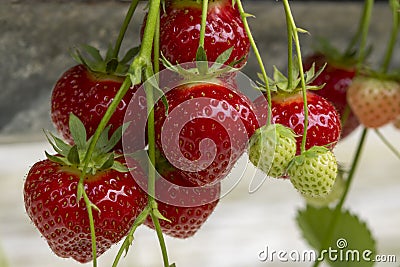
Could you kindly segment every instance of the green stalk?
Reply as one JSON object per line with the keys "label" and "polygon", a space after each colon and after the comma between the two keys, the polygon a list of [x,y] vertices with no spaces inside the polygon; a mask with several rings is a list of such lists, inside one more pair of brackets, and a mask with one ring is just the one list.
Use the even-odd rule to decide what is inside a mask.
{"label": "green stalk", "polygon": [[135,11],[139,2],[139,0],[133,0],[130,5],[126,15],[123,23],[120,29],[119,34],[116,41],[113,52],[112,58],[118,58],[118,56],[122,42],[125,36],[125,34],[132,18]]}
{"label": "green stalk", "polygon": [[[309,116],[308,112],[307,93],[303,67],[302,61],[302,57],[299,38],[297,33],[304,30],[299,29],[296,25],[292,14],[288,0],[283,0],[284,7],[285,11],[288,30],[288,42],[293,38],[294,40],[296,51],[298,63],[301,82],[302,94],[304,105],[303,110],[304,108],[304,129],[301,146],[301,152],[303,153],[306,149],[306,144],[308,125],[308,116]],[[292,65],[291,69],[288,69],[288,76],[289,82],[294,79],[290,77],[293,67]],[[288,60],[288,64],[292,64],[292,59],[291,48],[290,50]]]}
{"label": "green stalk", "polygon": [[355,49],[356,46],[358,42],[359,42],[365,28],[366,21],[367,21],[370,19],[368,18],[371,14],[371,7],[369,2],[367,5],[367,1],[369,0],[366,0],[364,3],[362,14],[360,18],[360,20],[358,24],[358,28],[356,33],[353,37],[346,50],[345,54],[348,55],[352,53],[353,49]]}
{"label": "green stalk", "polygon": [[150,213],[150,209],[148,205],[138,216],[135,220],[128,234],[125,239],[116,256],[113,263],[112,267],[117,267],[118,264],[124,252],[124,250],[127,254],[129,248],[133,241],[133,235],[136,230],[146,219]]}
{"label": "green stalk", "polygon": [[358,51],[358,62],[359,66],[357,67],[361,68],[365,59],[366,55],[366,51],[368,34],[372,11],[373,10],[374,0],[365,0],[364,7],[364,12],[360,25],[360,43]]}
{"label": "green stalk", "polygon": [[247,17],[251,16],[245,12],[241,2],[241,0],[237,0],[234,2],[236,2],[244,27],[245,30],[250,42],[253,51],[257,60],[263,78],[265,82],[265,86],[267,97],[268,107],[267,126],[271,124],[272,122],[272,113],[271,106],[272,108],[271,92],[268,80],[268,78],[264,65],[262,58],[258,49],[247,21]]}
{"label": "green stalk", "polygon": [[286,16],[287,34],[287,51],[288,59],[287,57],[288,67],[288,82],[287,87],[292,89],[293,85],[293,38],[294,38],[293,34],[293,30],[295,29],[291,20],[290,21],[291,14],[289,15],[286,13],[289,12],[290,14],[290,10],[286,10],[286,6],[285,9]]}
{"label": "green stalk", "polygon": [[396,157],[400,159],[400,153],[390,142],[378,129],[375,129],[375,132],[381,140],[389,149],[390,150],[391,150]]}
{"label": "green stalk", "polygon": [[[150,215],[153,221],[158,238],[163,258],[164,267],[169,267],[168,255],[164,239],[158,217],[154,214],[158,213],[157,203],[154,197],[155,195],[155,180],[156,176],[155,163],[155,140],[154,117],[154,89],[150,83],[145,83],[145,87],[148,113],[148,153],[149,157],[148,190],[149,206],[151,210]],[[159,41],[153,39],[156,35],[158,38],[159,16],[160,0],[151,0],[143,39],[140,54],[146,63],[151,57],[153,43]],[[147,64],[145,70],[145,79],[153,78],[154,74],[153,69],[151,64]]]}
{"label": "green stalk", "polygon": [[[329,246],[336,228],[338,222],[340,218],[342,209],[345,201],[349,192],[350,186],[354,178],[355,172],[359,163],[362,152],[366,139],[368,129],[364,128],[353,160],[352,165],[347,178],[344,191],[342,196],[339,202],[336,206],[332,216],[332,220],[331,220],[326,234],[325,235],[324,242],[321,247],[321,250]],[[316,261],[312,267],[318,267],[322,261]],[[318,259],[320,256],[318,254]]]}
{"label": "green stalk", "polygon": [[201,24],[199,42],[199,47],[202,47],[204,50],[205,36],[206,27],[208,8],[208,0],[203,0],[202,3],[202,11]]}
{"label": "green stalk", "polygon": [[389,0],[390,5],[392,13],[392,27],[390,36],[388,44],[382,65],[381,70],[383,73],[387,73],[392,57],[397,38],[399,29],[399,22],[400,24],[399,15],[399,9],[400,7],[399,0]]}

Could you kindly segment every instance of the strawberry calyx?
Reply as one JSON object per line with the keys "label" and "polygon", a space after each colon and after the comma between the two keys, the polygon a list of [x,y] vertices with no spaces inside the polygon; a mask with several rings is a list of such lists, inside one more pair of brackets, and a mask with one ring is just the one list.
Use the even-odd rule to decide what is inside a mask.
{"label": "strawberry calyx", "polygon": [[[344,52],[340,51],[335,47],[327,40],[323,38],[319,38],[315,46],[314,50],[317,54],[313,57],[318,61],[325,61],[331,65],[341,69],[356,69],[360,64],[361,59],[357,55],[357,49],[349,49]],[[369,49],[367,55],[371,52]],[[323,63],[321,62],[317,62],[317,67],[319,63]]]}
{"label": "strawberry calyx", "polygon": [[[76,49],[71,54],[75,61],[86,66],[89,70],[95,73],[99,73],[103,74],[119,76],[123,77],[126,76],[129,70],[131,60],[138,54],[140,50],[140,46],[129,49],[126,53],[122,59],[118,59],[118,57],[114,55],[114,50],[110,45],[108,49],[104,58],[98,49],[92,46],[88,45],[82,45],[81,50]],[[85,55],[80,51],[82,50],[85,54]]]}
{"label": "strawberry calyx", "polygon": [[227,65],[223,64],[228,61],[233,50],[233,47],[229,48],[218,56],[215,62],[211,62],[207,61],[207,57],[203,47],[199,46],[196,57],[197,60],[194,62],[190,62],[182,64],[177,64],[175,65],[169,61],[161,54],[161,60],[165,67],[169,70],[175,73],[179,74],[180,78],[181,76],[185,82],[190,82],[209,81],[227,74],[235,72],[241,69],[232,67],[239,62],[235,61]]}
{"label": "strawberry calyx", "polygon": [[[294,60],[293,68],[292,73],[293,74],[291,79],[287,78],[275,65],[274,68],[273,77],[268,77],[268,81],[265,81],[262,74],[258,73],[258,77],[261,81],[257,81],[257,88],[262,91],[266,91],[266,82],[269,86],[269,89],[273,92],[280,94],[293,94],[297,93],[302,90],[301,82],[300,69],[297,60]],[[320,68],[316,72],[315,63],[313,63],[309,70],[305,71],[304,75],[306,90],[318,90],[323,88],[325,84],[319,85],[313,85],[311,84],[322,72],[327,64]]]}
{"label": "strawberry calyx", "polygon": [[110,126],[107,126],[102,133],[96,145],[90,161],[86,165],[84,161],[87,152],[92,139],[92,138],[87,139],[86,130],[83,124],[78,117],[71,113],[70,116],[69,124],[72,136],[75,144],[71,145],[65,142],[51,133],[46,133],[46,137],[53,148],[56,151],[57,155],[50,155],[49,153],[45,152],[48,159],[52,161],[68,167],[74,168],[82,172],[85,170],[86,174],[94,175],[99,171],[103,171],[111,169],[121,172],[127,172],[128,168],[118,161],[116,159],[121,156],[112,152],[113,147],[118,143],[126,126],[127,125],[120,126],[109,139],[108,134]]}

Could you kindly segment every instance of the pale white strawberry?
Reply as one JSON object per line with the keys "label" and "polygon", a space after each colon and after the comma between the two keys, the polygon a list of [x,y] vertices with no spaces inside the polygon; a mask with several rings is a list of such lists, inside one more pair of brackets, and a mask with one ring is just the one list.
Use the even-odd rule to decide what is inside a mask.
{"label": "pale white strawberry", "polygon": [[288,168],[288,174],[293,185],[300,193],[306,196],[319,197],[324,197],[330,193],[335,182],[338,170],[337,162],[333,153],[327,148],[319,146],[313,146],[313,147],[294,158]]}
{"label": "pale white strawberry", "polygon": [[296,156],[296,141],[294,132],[290,129],[280,124],[272,124],[268,126],[263,126],[257,130],[250,139],[249,152],[249,160],[257,167],[269,176],[277,178],[282,177],[286,172],[286,170],[290,162]]}
{"label": "pale white strawberry", "polygon": [[398,116],[400,115],[400,85],[397,81],[364,76],[358,76],[353,81],[348,90],[347,97],[348,102],[353,111],[363,125],[368,128],[378,128],[394,120]]}

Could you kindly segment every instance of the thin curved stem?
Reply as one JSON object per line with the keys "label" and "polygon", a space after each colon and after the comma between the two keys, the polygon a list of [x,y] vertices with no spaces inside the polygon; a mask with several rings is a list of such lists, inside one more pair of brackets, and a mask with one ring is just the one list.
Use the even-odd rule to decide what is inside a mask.
{"label": "thin curved stem", "polygon": [[130,5],[126,15],[123,23],[120,29],[119,34],[116,41],[113,52],[112,58],[117,58],[121,47],[122,42],[125,36],[125,34],[132,18],[135,11],[139,2],[139,0],[133,0]]}
{"label": "thin curved stem", "polygon": [[[306,149],[306,145],[308,125],[308,119],[309,115],[308,111],[307,94],[306,84],[303,67],[302,61],[302,57],[300,43],[298,33],[300,30],[296,25],[292,14],[288,0],[283,0],[284,7],[285,11],[288,30],[288,40],[293,38],[296,50],[300,78],[301,82],[302,94],[304,105],[303,110],[304,108],[304,129],[301,146],[301,152],[304,152]],[[293,69],[292,56],[291,52],[288,51],[289,55],[288,60],[288,65],[291,64],[291,69]],[[294,79],[289,76],[292,72],[289,68],[288,73],[288,77],[289,81]]]}
{"label": "thin curved stem", "polygon": [[[358,166],[364,145],[367,137],[368,129],[364,128],[359,142],[357,148],[352,164],[352,165],[347,178],[344,191],[342,196],[339,202],[336,206],[333,212],[332,219],[329,224],[328,231],[325,235],[324,241],[325,241],[321,248],[322,249],[326,248],[330,243],[341,215],[341,211],[350,189],[350,187],[354,178],[356,170]],[[318,267],[322,261],[315,261],[313,267]]]}
{"label": "thin curved stem", "polygon": [[263,61],[251,31],[246,18],[252,16],[246,13],[245,13],[244,9],[240,0],[236,0],[235,2],[236,2],[244,27],[245,30],[250,42],[250,44],[257,60],[261,73],[262,77],[265,82],[265,86],[267,97],[268,107],[267,122],[267,126],[271,124],[272,120],[272,107],[271,92],[268,80],[268,78],[264,65]]}
{"label": "thin curved stem", "polygon": [[375,132],[381,140],[393,153],[396,157],[400,159],[400,153],[390,142],[378,129],[375,129]]}
{"label": "thin curved stem", "polygon": [[360,23],[360,43],[358,51],[358,60],[359,68],[362,66],[365,60],[366,55],[366,51],[369,28],[374,2],[374,0],[365,0],[364,7],[364,13]]}
{"label": "thin curved stem", "polygon": [[382,64],[381,71],[385,73],[388,71],[389,67],[392,57],[397,38],[399,29],[399,25],[400,21],[399,16],[399,9],[400,7],[399,0],[389,0],[390,5],[392,13],[392,27],[391,32],[386,50],[386,51]]}

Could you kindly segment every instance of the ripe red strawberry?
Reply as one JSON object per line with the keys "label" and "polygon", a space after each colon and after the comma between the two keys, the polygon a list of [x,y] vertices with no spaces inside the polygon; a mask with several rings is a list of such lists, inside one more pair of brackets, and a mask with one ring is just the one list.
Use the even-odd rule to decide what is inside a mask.
{"label": "ripe red strawberry", "polygon": [[[83,122],[89,136],[93,135],[100,121],[111,103],[124,80],[124,76],[116,72],[109,74],[107,73],[106,66],[96,69],[93,62],[89,67],[85,62],[69,69],[63,73],[56,83],[53,90],[51,100],[51,117],[54,124],[59,133],[72,145],[72,139],[68,123],[70,113],[75,114]],[[131,151],[141,149],[145,146],[144,137],[137,129],[141,128],[144,129],[146,120],[146,105],[142,105],[139,98],[134,97],[136,91],[139,86],[134,86],[126,94],[108,123],[111,127],[110,131],[110,135],[123,123],[128,104],[133,101],[137,104],[130,104],[130,111],[136,113],[136,118],[132,118],[131,125],[124,133],[131,138]],[[122,150],[121,141],[116,147],[116,149]]]}
{"label": "ripe red strawberry", "polygon": [[165,106],[160,100],[157,104],[155,111],[155,126],[157,146],[163,154],[191,183],[199,185],[209,184],[223,179],[230,171],[238,159],[244,152],[249,138],[251,137],[258,125],[254,111],[249,99],[237,90],[231,90],[229,85],[219,82],[194,82],[180,85],[168,91],[165,95],[169,105],[169,115],[165,116]]}
{"label": "ripe red strawberry", "polygon": [[[313,146],[326,146],[331,149],[335,146],[339,139],[341,130],[340,118],[334,106],[324,98],[309,91],[307,91],[307,100],[309,117],[307,133],[306,148],[307,150]],[[279,123],[292,129],[298,137],[296,137],[297,145],[297,154],[299,156],[304,128],[304,104],[301,91],[291,93],[283,93],[275,94],[272,98],[272,123]],[[260,123],[265,124],[266,122],[267,110],[267,104],[263,95],[254,101],[256,108]]]}
{"label": "ripe red strawberry", "polygon": [[[24,200],[27,213],[34,224],[46,240],[54,253],[59,256],[65,258],[71,257],[79,262],[84,263],[92,260],[92,252],[91,233],[89,229],[89,219],[86,206],[82,197],[78,202],[77,194],[78,190],[78,185],[82,171],[82,160],[88,145],[83,140],[84,134],[80,138],[74,140],[78,145],[71,147],[58,138],[54,137],[54,147],[59,154],[55,155],[48,155],[48,159],[35,163],[28,173],[24,186]],[[112,245],[120,241],[128,232],[136,217],[144,208],[147,203],[147,196],[136,183],[134,179],[145,179],[141,168],[133,159],[125,158],[121,155],[103,154],[105,148],[112,148],[116,141],[110,141],[98,145],[95,156],[89,164],[90,168],[84,182],[85,192],[90,200],[98,209],[93,209],[94,224],[96,233],[97,255],[101,255]],[[128,172],[125,165],[129,160],[130,172]]]}
{"label": "ripe red strawberry", "polygon": [[356,72],[356,68],[354,63],[344,61],[336,60],[321,53],[315,53],[305,58],[304,63],[306,69],[310,68],[314,62],[316,69],[320,69],[326,64],[325,68],[321,73],[310,85],[325,86],[321,89],[313,92],[321,96],[322,96],[328,100],[334,105],[342,120],[342,129],[341,138],[345,138],[359,126],[359,122],[357,118],[350,108],[347,101],[347,94],[348,88],[351,84]]}
{"label": "ripe red strawberry", "polygon": [[[202,6],[201,2],[186,0],[167,0],[165,4],[165,11],[162,11],[160,23],[162,25],[160,33],[160,49],[163,54],[172,64],[190,62],[195,61],[199,42],[201,23]],[[224,63],[228,65],[236,61],[245,59],[234,66],[239,67],[245,64],[250,48],[250,43],[244,29],[240,15],[236,7],[232,6],[232,0],[218,0],[216,1],[210,1],[208,9],[204,46],[208,62],[215,62],[218,56],[233,46],[233,50],[229,59]]]}
{"label": "ripe red strawberry", "polygon": [[349,89],[347,97],[349,104],[360,121],[365,127],[372,128],[378,128],[396,119],[400,113],[400,84],[396,81],[386,79],[382,79],[374,77],[358,76],[354,80]]}
{"label": "ripe red strawberry", "polygon": [[[156,197],[158,205],[158,209],[163,216],[170,221],[160,220],[161,230],[166,234],[173,237],[182,239],[190,237],[197,233],[201,226],[203,225],[214,210],[219,201],[221,185],[219,182],[210,186],[198,187],[188,182],[185,177],[182,177],[180,172],[169,164],[165,159],[162,159],[163,162],[157,161],[158,172],[162,175],[158,179],[156,185]],[[154,229],[154,226],[150,215],[144,224]]]}

